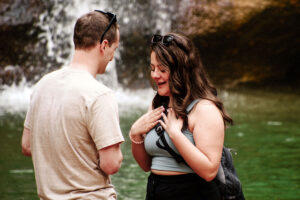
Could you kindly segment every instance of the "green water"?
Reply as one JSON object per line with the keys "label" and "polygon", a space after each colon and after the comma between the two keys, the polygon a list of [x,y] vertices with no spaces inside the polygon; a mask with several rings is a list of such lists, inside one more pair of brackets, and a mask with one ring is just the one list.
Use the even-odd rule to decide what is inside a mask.
{"label": "green water", "polygon": [[[228,111],[235,121],[235,125],[227,129],[225,141],[226,146],[233,148],[236,152],[234,159],[235,166],[243,185],[243,189],[247,200],[300,200],[300,92],[286,89],[261,90],[249,89],[238,89],[240,90],[223,91],[220,96],[223,100]],[[8,114],[0,117],[0,138],[0,200],[27,200],[38,199],[36,193],[36,189],[31,159],[23,156],[22,157],[20,145],[22,128],[24,118],[23,114],[15,115]],[[120,200],[135,200],[144,199],[146,186],[146,181],[148,174],[143,172],[135,162],[131,154],[130,143],[127,136],[128,131],[132,123],[143,111],[137,110],[133,113],[123,113],[120,118],[122,131],[127,139],[122,146],[124,158],[121,170],[111,178],[118,192]]]}

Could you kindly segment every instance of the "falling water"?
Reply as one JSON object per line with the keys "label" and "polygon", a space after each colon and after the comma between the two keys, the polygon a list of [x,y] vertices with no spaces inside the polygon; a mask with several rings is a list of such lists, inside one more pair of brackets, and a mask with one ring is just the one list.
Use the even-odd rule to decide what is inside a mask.
{"label": "falling water", "polygon": [[[52,65],[57,64],[58,68],[68,65],[73,53],[73,44],[72,39],[73,29],[76,19],[85,13],[97,9],[115,11],[118,15],[118,21],[121,26],[121,31],[126,32],[130,32],[130,28],[134,26],[144,25],[149,20],[155,21],[153,28],[150,26],[151,31],[159,31],[163,33],[169,31],[171,24],[170,20],[172,13],[168,12],[168,6],[166,2],[159,0],[148,2],[148,4],[158,4],[154,6],[161,8],[152,12],[159,12],[153,20],[150,15],[149,19],[142,19],[140,22],[140,11],[131,12],[130,9],[135,9],[135,1],[128,1],[127,10],[124,9],[124,2],[104,0],[90,0],[82,1],[78,0],[72,1],[65,1],[53,0],[53,7],[50,11],[46,10],[40,16],[37,25],[42,31],[38,36],[40,42],[36,45],[45,44],[47,55],[44,56],[49,60],[37,66],[31,66],[47,72],[54,70]],[[121,112],[131,110],[132,107],[147,108],[154,94],[151,88],[135,90],[126,89],[118,82],[116,66],[116,60],[120,60],[120,52],[116,52],[115,58],[108,66],[105,74],[96,78],[114,90],[116,94]],[[19,84],[13,84],[10,86],[2,85],[0,93],[0,115],[7,113],[20,113],[26,111],[30,100],[30,96],[32,89],[32,83],[27,81],[24,76],[22,80]],[[41,78],[40,75],[32,75],[35,81]],[[13,70],[19,66],[12,66]],[[122,49],[122,40],[120,46]]]}

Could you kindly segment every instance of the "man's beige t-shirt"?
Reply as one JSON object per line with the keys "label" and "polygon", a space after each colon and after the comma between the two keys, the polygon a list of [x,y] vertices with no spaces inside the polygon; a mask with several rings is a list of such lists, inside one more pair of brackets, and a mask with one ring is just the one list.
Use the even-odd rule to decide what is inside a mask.
{"label": "man's beige t-shirt", "polygon": [[85,71],[65,67],[43,77],[35,86],[31,98],[31,102],[26,117],[24,126],[30,130],[31,134],[31,148],[37,186],[38,194],[41,199],[116,199],[116,193],[108,175],[101,171],[98,166],[98,150],[124,141],[119,125],[118,108],[117,102],[115,97],[111,90],[96,80],[92,75]]}

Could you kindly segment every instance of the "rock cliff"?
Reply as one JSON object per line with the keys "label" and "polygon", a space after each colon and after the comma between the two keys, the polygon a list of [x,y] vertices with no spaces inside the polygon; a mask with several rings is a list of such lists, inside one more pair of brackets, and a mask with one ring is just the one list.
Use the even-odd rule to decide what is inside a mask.
{"label": "rock cliff", "polygon": [[202,0],[181,1],[185,4],[185,9],[181,10],[173,29],[180,30],[184,33],[192,37],[200,51],[203,60],[212,80],[217,83],[232,86],[245,83],[270,84],[295,84],[299,83],[299,77],[300,68],[299,64],[300,40],[300,26],[299,22],[300,14],[300,5],[298,0]]}

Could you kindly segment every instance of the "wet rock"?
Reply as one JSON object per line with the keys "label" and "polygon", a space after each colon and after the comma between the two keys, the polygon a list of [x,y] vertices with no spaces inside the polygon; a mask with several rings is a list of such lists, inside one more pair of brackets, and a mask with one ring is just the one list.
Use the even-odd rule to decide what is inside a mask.
{"label": "wet rock", "polygon": [[[19,83],[24,78],[30,81],[35,77],[36,73],[40,73],[41,70],[31,66],[38,66],[46,53],[46,49],[45,40],[44,42],[39,38],[39,34],[44,31],[38,26],[41,14],[52,5],[48,2],[36,0],[22,0],[18,1],[8,0],[0,1],[0,41],[1,39],[0,48],[0,73],[1,85],[10,85],[13,83]],[[16,74],[12,75],[13,70]]]}
{"label": "wet rock", "polygon": [[192,37],[198,47],[211,78],[217,83],[232,86],[245,83],[271,84],[280,83],[296,84],[299,83],[299,61],[298,57],[300,50],[300,30],[299,26],[300,8],[300,4],[298,0],[224,0],[204,1],[193,0],[189,1],[185,1],[185,9],[182,10],[173,28],[179,30]]}
{"label": "wet rock", "polygon": [[0,71],[0,85],[4,84],[11,85],[15,83],[17,83],[21,81],[23,77],[23,74],[21,68],[18,66],[11,66],[9,65],[4,68],[4,69]]}

